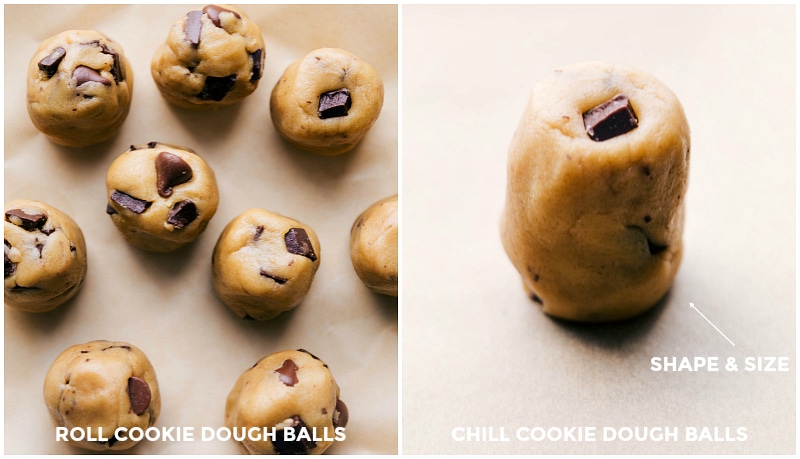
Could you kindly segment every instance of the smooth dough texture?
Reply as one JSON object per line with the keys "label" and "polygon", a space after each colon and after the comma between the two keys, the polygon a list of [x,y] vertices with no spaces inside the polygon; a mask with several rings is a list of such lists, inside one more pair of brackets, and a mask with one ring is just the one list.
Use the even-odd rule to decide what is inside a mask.
{"label": "smooth dough texture", "polygon": [[195,240],[204,230],[216,212],[219,200],[217,185],[214,173],[207,163],[191,149],[155,142],[133,145],[113,162],[109,168],[106,179],[108,204],[106,211],[117,228],[129,243],[144,250],[155,252],[168,252],[173,251]]}
{"label": "smooth dough texture", "polygon": [[[331,446],[335,440],[314,441],[314,438],[344,439],[344,430],[349,418],[349,412],[346,406],[339,398],[340,390],[327,365],[311,353],[301,349],[296,351],[283,351],[272,354],[262,359],[240,376],[226,401],[225,424],[229,429],[267,428],[276,432],[275,440],[268,439],[257,441],[246,437],[240,445],[251,454],[321,454]],[[297,441],[289,441],[284,434],[285,427],[292,427]]]}
{"label": "smooth dough texture", "polygon": [[[270,102],[271,118],[280,135],[297,148],[325,156],[335,156],[351,150],[362,140],[379,116],[383,104],[384,88],[381,78],[373,67],[347,51],[334,48],[322,48],[313,51],[287,68],[272,91]],[[330,93],[331,98],[338,90],[340,99],[331,103],[324,94]],[[350,92],[346,98],[340,90]]]}
{"label": "smooth dough texture", "polygon": [[265,46],[259,27],[238,8],[228,5],[207,5],[201,10],[191,11],[173,23],[166,40],[156,51],[151,63],[151,72],[156,84],[164,98],[171,103],[185,108],[196,109],[213,108],[238,102],[255,91],[262,76],[265,57]]}
{"label": "smooth dough texture", "polygon": [[74,296],[82,284],[87,268],[87,254],[83,233],[75,221],[62,212],[43,202],[21,199],[5,203],[4,224],[4,301],[7,306],[29,312],[44,312],[52,310]]}
{"label": "smooth dough texture", "polygon": [[308,226],[279,214],[261,209],[253,208],[246,211],[231,221],[222,232],[215,247],[212,259],[213,285],[220,299],[240,317],[258,320],[267,320],[297,306],[308,293],[321,260],[321,248],[316,233]]}
{"label": "smooth dough texture", "polygon": [[98,438],[102,428],[102,437],[108,441],[69,441],[75,445],[92,451],[124,450],[133,447],[138,441],[118,438],[113,433],[122,426],[128,430],[137,427],[143,430],[154,425],[160,413],[161,404],[159,388],[154,368],[141,350],[128,343],[99,340],[69,347],[57,357],[46,374],[44,384],[44,396],[46,405],[55,427],[79,428],[86,432],[91,429],[93,438]]}
{"label": "smooth dough texture", "polygon": [[361,214],[356,220],[351,228],[350,247],[351,261],[358,276],[367,287],[375,292],[396,297],[398,293],[398,196],[396,195],[376,202]]}
{"label": "smooth dough texture", "polygon": [[133,89],[133,71],[120,45],[98,31],[92,30],[69,30],[49,38],[41,43],[30,62],[27,77],[27,109],[33,124],[53,142],[70,147],[82,147],[97,144],[114,136],[127,117],[130,107]]}
{"label": "smooth dough texture", "polygon": [[[622,319],[634,316],[650,308],[666,294],[678,270],[683,252],[682,237],[690,151],[690,130],[681,104],[672,92],[652,76],[627,66],[596,62],[568,66],[555,70],[536,84],[510,147],[506,204],[501,220],[502,240],[507,254],[522,277],[524,287],[545,313],[565,319],[596,322]],[[601,141],[591,140],[584,125],[583,114],[619,94],[627,96],[638,120],[638,126],[623,134]]]}

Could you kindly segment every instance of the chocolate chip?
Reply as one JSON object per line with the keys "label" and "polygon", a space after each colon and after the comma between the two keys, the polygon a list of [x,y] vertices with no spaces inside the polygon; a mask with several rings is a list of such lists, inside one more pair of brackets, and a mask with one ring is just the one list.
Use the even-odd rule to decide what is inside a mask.
{"label": "chocolate chip", "polygon": [[106,212],[109,215],[117,214],[116,210],[108,203],[107,205]]}
{"label": "chocolate chip", "polygon": [[274,280],[276,283],[281,284],[285,284],[288,280],[288,279],[272,275],[261,269],[260,271],[260,275],[268,278]]}
{"label": "chocolate chip", "polygon": [[294,430],[293,440],[287,440],[284,429],[278,430],[276,437],[273,441],[273,445],[277,454],[306,454],[311,450],[316,447],[316,443],[307,437],[310,435],[299,435],[299,430],[302,429],[307,431],[307,427],[300,417],[296,415],[289,418],[293,421],[291,426]]}
{"label": "chocolate chip", "polygon": [[37,229],[41,229],[47,221],[47,217],[46,214],[28,214],[20,209],[12,209],[5,212],[6,220],[17,226],[21,227],[25,230],[31,232]]}
{"label": "chocolate chip", "polygon": [[281,367],[273,371],[278,374],[281,382],[287,386],[293,386],[299,382],[296,372],[299,369],[293,360],[288,359],[283,362]]}
{"label": "chocolate chip", "polygon": [[154,141],[150,141],[152,142],[148,142],[147,147],[151,149],[156,147],[158,144],[158,142]]}
{"label": "chocolate chip", "polygon": [[648,246],[648,250],[651,255],[654,255],[662,252],[666,250],[668,246],[666,245],[662,245],[654,242],[650,239],[648,237],[647,242]]}
{"label": "chocolate chip", "polygon": [[221,101],[234,86],[237,78],[236,74],[223,77],[219,77],[207,76],[202,91],[196,96],[201,100],[206,100]]}
{"label": "chocolate chip", "polygon": [[4,279],[14,274],[16,270],[16,263],[12,262],[8,257],[8,253],[12,247],[8,241],[4,239]]}
{"label": "chocolate chip", "polygon": [[208,15],[209,18],[216,27],[222,27],[219,17],[219,13],[225,12],[232,13],[237,19],[241,19],[241,16],[237,12],[227,9],[221,7],[216,5],[208,5],[201,10]]}
{"label": "chocolate chip", "polygon": [[200,11],[192,11],[187,14],[184,29],[185,36],[193,48],[198,48],[202,26],[201,18],[204,12]]}
{"label": "chocolate chip", "polygon": [[258,240],[262,234],[264,230],[264,226],[263,225],[259,225],[256,229],[254,237],[254,240]]}
{"label": "chocolate chip", "polygon": [[141,214],[150,207],[152,203],[136,198],[118,190],[114,190],[110,198],[114,202],[136,214]]}
{"label": "chocolate chip", "polygon": [[39,61],[38,66],[40,70],[44,71],[48,79],[52,77],[57,73],[58,67],[66,54],[65,49],[61,47],[57,47],[46,57]]}
{"label": "chocolate chip", "polygon": [[291,228],[285,235],[284,239],[287,251],[294,254],[304,256],[310,259],[312,262],[318,260],[312,244],[305,230],[301,228]]}
{"label": "chocolate chip", "polygon": [[629,101],[627,96],[620,94],[605,102],[595,107],[583,114],[583,118],[586,131],[590,138],[595,141],[603,141],[626,133],[637,127],[638,120]]}
{"label": "chocolate chip", "polygon": [[312,358],[321,362],[322,362],[324,367],[328,369],[328,365],[326,364],[320,359],[316,356],[310,352],[304,349],[297,349],[298,352],[302,352],[307,354],[312,357]]}
{"label": "chocolate chip", "polygon": [[645,223],[649,223],[652,219],[653,218],[649,215],[645,215],[644,217],[644,221]]}
{"label": "chocolate chip", "polygon": [[134,376],[133,376],[128,379],[128,390],[130,401],[132,411],[137,415],[140,415],[146,411],[151,401],[151,391],[149,386],[146,381]]}
{"label": "chocolate chip", "polygon": [[334,427],[344,427],[347,425],[349,418],[349,412],[347,407],[343,401],[339,399],[337,399],[336,405],[333,416],[332,422]]}
{"label": "chocolate chip", "polygon": [[254,52],[249,54],[250,58],[252,62],[252,72],[251,76],[250,81],[255,81],[259,80],[262,76],[263,68],[263,49],[258,49]]}
{"label": "chocolate chip", "polygon": [[100,75],[100,73],[93,69],[85,66],[78,66],[73,72],[73,76],[77,81],[77,87],[87,83],[92,82],[97,82],[107,86],[112,84],[109,80]]}
{"label": "chocolate chip", "polygon": [[35,243],[35,247],[38,251],[40,260],[42,258],[42,254],[44,246],[44,244],[40,242],[36,244]]}
{"label": "chocolate chip", "polygon": [[351,107],[352,103],[349,90],[345,88],[340,89],[323,93],[320,96],[318,111],[319,117],[323,119],[346,116],[348,115],[348,111]]}
{"label": "chocolate chip", "polygon": [[120,62],[119,54],[115,51],[104,44],[97,43],[101,46],[103,54],[111,55],[113,58],[113,63],[110,72],[114,78],[117,83],[124,81],[125,78]]}
{"label": "chocolate chip", "polygon": [[167,222],[170,224],[174,225],[175,229],[181,229],[192,223],[198,216],[198,212],[195,204],[189,200],[185,200],[177,203],[173,206],[168,215]]}
{"label": "chocolate chip", "polygon": [[166,152],[160,152],[156,158],[155,163],[157,178],[157,189],[160,196],[165,198],[171,196],[173,192],[172,188],[190,180],[193,176],[191,166],[180,157],[172,153]]}

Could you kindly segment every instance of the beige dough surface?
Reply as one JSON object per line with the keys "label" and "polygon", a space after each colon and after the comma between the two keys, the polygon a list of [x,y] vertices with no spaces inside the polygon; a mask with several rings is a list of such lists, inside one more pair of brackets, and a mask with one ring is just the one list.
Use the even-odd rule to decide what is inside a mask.
{"label": "beige dough surface", "polygon": [[359,277],[369,289],[377,293],[393,296],[398,296],[398,281],[399,277],[398,262],[398,196],[396,195],[376,202],[363,212],[355,221],[351,229],[350,250],[353,266]]}

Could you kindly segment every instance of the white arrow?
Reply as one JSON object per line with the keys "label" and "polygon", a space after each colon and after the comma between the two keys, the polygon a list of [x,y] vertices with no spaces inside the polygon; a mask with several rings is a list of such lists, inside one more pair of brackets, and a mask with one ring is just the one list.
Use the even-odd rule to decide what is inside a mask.
{"label": "white arrow", "polygon": [[689,303],[690,307],[696,311],[702,317],[717,331],[733,346],[735,347],[735,344],[718,328],[704,315],[695,307],[693,303]]}

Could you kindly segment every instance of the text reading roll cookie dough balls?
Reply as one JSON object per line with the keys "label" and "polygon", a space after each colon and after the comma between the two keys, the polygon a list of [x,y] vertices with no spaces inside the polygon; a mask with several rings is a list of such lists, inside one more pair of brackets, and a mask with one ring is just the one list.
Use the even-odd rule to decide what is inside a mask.
{"label": "text reading roll cookie dough balls", "polygon": [[5,203],[4,220],[4,301],[7,306],[29,312],[45,312],[54,309],[74,296],[82,285],[87,270],[87,253],[83,234],[77,223],[66,214],[43,202],[20,199]]}
{"label": "text reading roll cookie dough balls", "polygon": [[95,451],[122,450],[132,447],[139,442],[126,437],[120,438],[114,434],[120,428],[129,431],[134,428],[145,429],[154,425],[160,414],[161,402],[159,388],[154,368],[143,352],[129,343],[98,340],[69,347],[56,358],[46,374],[44,384],[44,396],[47,409],[55,426],[92,432],[93,438],[102,438],[108,440],[96,441],[87,439],[70,442],[82,448]]}
{"label": "text reading roll cookie dough balls", "polygon": [[378,118],[383,104],[384,88],[381,78],[373,67],[356,56],[344,50],[333,48],[322,48],[313,51],[287,68],[272,91],[270,102],[270,111],[273,124],[282,137],[298,148],[321,155],[332,156],[344,153],[354,148],[364,137]]}
{"label": "text reading roll cookie dough balls", "polygon": [[690,151],[690,131],[684,111],[676,96],[653,76],[627,66],[598,62],[590,62],[563,67],[552,72],[535,85],[509,150],[506,204],[501,220],[501,234],[505,250],[520,275],[525,289],[546,314],[579,321],[607,321],[632,317],[650,308],[667,293],[676,275],[683,253],[682,237]]}
{"label": "text reading roll cookie dough balls", "polygon": [[157,142],[151,142],[147,144],[133,145],[112,163],[107,173],[106,180],[108,204],[106,210],[112,221],[128,242],[141,249],[154,252],[170,252],[194,241],[205,229],[216,212],[219,200],[217,185],[214,173],[207,163],[191,149]]}
{"label": "text reading roll cookie dough balls", "polygon": [[225,426],[232,430],[237,429],[265,428],[272,433],[272,437],[246,438],[240,444],[250,454],[321,454],[331,446],[336,438],[347,438],[342,433],[349,419],[349,411],[340,398],[340,390],[327,364],[307,351],[301,349],[296,351],[284,351],[275,353],[263,358],[239,377],[227,399],[225,409]]}
{"label": "text reading roll cookie dough balls", "polygon": [[120,45],[98,31],[92,30],[69,30],[46,39],[34,54],[28,67],[27,82],[27,109],[33,124],[53,142],[70,147],[82,147],[97,144],[114,136],[125,120],[129,111],[133,89],[133,71]]}
{"label": "text reading roll cookie dough balls", "polygon": [[396,195],[376,202],[361,214],[355,221],[351,229],[350,246],[351,261],[358,276],[365,285],[374,292],[397,297],[398,293],[398,196]]}
{"label": "text reading roll cookie dough balls", "polygon": [[167,39],[157,50],[151,62],[151,73],[163,97],[171,103],[185,108],[198,109],[213,108],[238,102],[255,91],[262,76],[265,57],[264,43],[259,27],[245,15],[244,11],[229,5],[208,5],[200,10],[191,11],[175,21],[169,31]]}
{"label": "text reading roll cookie dough balls", "polygon": [[308,293],[321,260],[321,248],[316,234],[311,227],[277,213],[255,208],[246,211],[231,221],[222,232],[215,247],[212,259],[213,285],[220,299],[240,317],[258,320],[270,319],[297,306]]}

